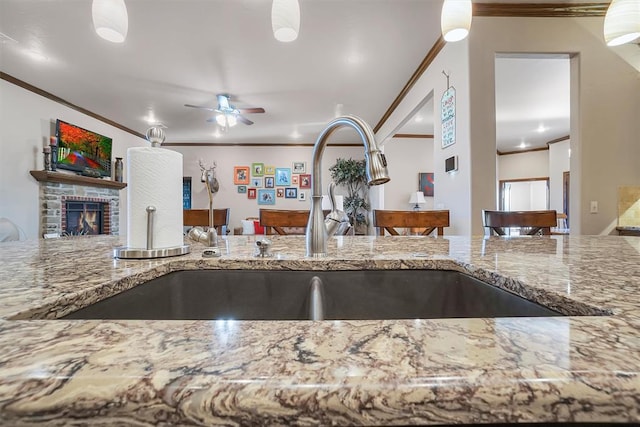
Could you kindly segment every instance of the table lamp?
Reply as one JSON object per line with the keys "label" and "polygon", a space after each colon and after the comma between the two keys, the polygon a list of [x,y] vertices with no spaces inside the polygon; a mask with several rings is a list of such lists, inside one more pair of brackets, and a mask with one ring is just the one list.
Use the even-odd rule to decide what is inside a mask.
{"label": "table lamp", "polygon": [[413,208],[414,211],[419,211],[420,209],[420,205],[426,203],[423,192],[418,191],[418,192],[411,193],[409,203],[414,205]]}

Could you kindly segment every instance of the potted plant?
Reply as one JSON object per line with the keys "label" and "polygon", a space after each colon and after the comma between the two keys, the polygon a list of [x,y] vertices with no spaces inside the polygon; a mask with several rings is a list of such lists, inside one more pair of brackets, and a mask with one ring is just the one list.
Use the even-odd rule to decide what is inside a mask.
{"label": "potted plant", "polygon": [[365,160],[358,160],[338,158],[335,164],[329,168],[332,179],[338,187],[341,185],[346,187],[348,193],[344,201],[344,210],[348,217],[357,234],[366,234],[366,228],[368,225],[368,213],[371,205],[367,202],[368,194],[368,190]]}

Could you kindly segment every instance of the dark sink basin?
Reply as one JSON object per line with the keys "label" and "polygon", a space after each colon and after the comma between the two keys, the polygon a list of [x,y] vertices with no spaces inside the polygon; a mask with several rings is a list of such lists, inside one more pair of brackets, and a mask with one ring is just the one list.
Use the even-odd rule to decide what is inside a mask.
{"label": "dark sink basin", "polygon": [[197,270],[175,272],[153,280],[67,315],[65,319],[154,319],[163,320],[194,319],[198,320],[219,319],[258,320],[310,320],[311,306],[319,302],[311,297],[310,282],[315,275],[322,282],[320,302],[325,319],[405,319],[428,318],[541,316],[557,316],[561,314],[458,272],[437,270],[296,271],[219,270]]}

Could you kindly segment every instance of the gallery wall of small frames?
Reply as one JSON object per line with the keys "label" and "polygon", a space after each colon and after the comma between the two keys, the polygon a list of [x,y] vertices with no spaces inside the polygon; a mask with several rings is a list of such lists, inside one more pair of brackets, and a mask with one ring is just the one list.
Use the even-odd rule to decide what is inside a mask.
{"label": "gallery wall of small frames", "polygon": [[307,190],[311,189],[312,176],[307,171],[307,162],[297,161],[292,163],[290,167],[278,167],[261,163],[253,163],[249,166],[233,166],[233,182],[239,194],[246,194],[247,199],[255,199],[258,205],[275,205],[278,199],[296,199],[300,201],[307,201]]}

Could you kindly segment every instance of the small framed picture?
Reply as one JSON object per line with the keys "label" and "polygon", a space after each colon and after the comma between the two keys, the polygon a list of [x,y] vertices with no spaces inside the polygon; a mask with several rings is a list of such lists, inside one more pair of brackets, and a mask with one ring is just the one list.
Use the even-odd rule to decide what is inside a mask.
{"label": "small framed picture", "polygon": [[306,199],[306,193],[305,191],[302,191],[298,192],[298,200],[301,201],[305,201]]}
{"label": "small framed picture", "polygon": [[285,194],[285,192],[284,188],[277,188],[276,190],[276,194],[278,198],[283,198]]}
{"label": "small framed picture", "polygon": [[293,175],[291,180],[291,184],[294,185],[298,185],[299,183],[299,175]]}
{"label": "small framed picture", "polygon": [[300,177],[300,181],[299,186],[300,188],[309,189],[311,188],[311,175],[309,174],[301,174]]}
{"label": "small framed picture", "polygon": [[234,184],[238,185],[242,185],[243,184],[248,185],[249,183],[249,169],[251,169],[247,166],[235,166],[234,169]]}
{"label": "small framed picture", "polygon": [[247,198],[250,199],[256,199],[256,189],[254,188],[248,188],[247,191]]}
{"label": "small framed picture", "polygon": [[252,163],[251,170],[251,175],[255,177],[260,175],[260,177],[264,175],[264,164],[262,163]]}
{"label": "small framed picture", "polygon": [[264,178],[264,187],[267,188],[273,188],[275,187],[274,183],[274,179],[276,179],[272,176],[268,176]]}
{"label": "small framed picture", "polygon": [[264,173],[266,175],[275,175],[275,167],[273,166],[265,166]]}
{"label": "small framed picture", "polygon": [[292,185],[291,182],[291,169],[289,168],[276,168],[275,173],[275,182],[276,186],[288,186]]}
{"label": "small framed picture", "polygon": [[274,205],[276,196],[275,195],[275,190],[271,189],[261,189],[259,190],[258,191],[258,204],[261,205]]}
{"label": "small framed picture", "polygon": [[243,194],[247,193],[247,187],[243,185],[241,185],[237,187],[237,192],[241,194]]}
{"label": "small framed picture", "polygon": [[252,178],[251,181],[251,186],[256,188],[260,188],[264,185],[263,184],[262,178]]}
{"label": "small framed picture", "polygon": [[290,188],[285,188],[285,198],[290,199],[296,199],[297,197],[297,188],[293,187],[288,187]]}
{"label": "small framed picture", "polygon": [[306,173],[306,162],[293,162],[292,167],[292,173],[298,174],[305,173]]}

